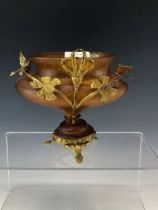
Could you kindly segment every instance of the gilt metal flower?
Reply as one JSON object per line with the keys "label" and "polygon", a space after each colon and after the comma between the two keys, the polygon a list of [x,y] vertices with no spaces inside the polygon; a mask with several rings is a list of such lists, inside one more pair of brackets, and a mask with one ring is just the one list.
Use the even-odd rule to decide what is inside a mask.
{"label": "gilt metal flower", "polygon": [[[88,58],[85,51],[81,49],[79,49],[77,50],[72,52],[72,53],[71,57],[67,58],[64,58],[61,63],[66,72],[68,73],[71,78],[73,83],[75,87],[79,87],[81,85],[84,75],[88,73],[87,72],[93,69],[94,65],[94,61],[92,59]],[[80,58],[75,56],[75,53],[79,51],[81,51],[83,54],[84,55]]]}
{"label": "gilt metal flower", "polygon": [[31,86],[36,89],[39,89],[37,93],[37,97],[38,96],[41,98],[45,99],[49,101],[54,100],[56,99],[56,95],[54,94],[56,90],[55,86],[60,85],[60,80],[57,78],[45,77],[41,77],[40,81],[36,79],[31,82],[30,83]]}
{"label": "gilt metal flower", "polygon": [[110,98],[114,96],[114,94],[115,96],[117,92],[117,88],[119,85],[119,81],[117,80],[110,79],[110,77],[105,75],[106,76],[101,76],[100,78],[93,81],[91,85],[91,88],[97,89],[98,91],[99,96],[100,94],[100,100],[103,102],[108,102]]}

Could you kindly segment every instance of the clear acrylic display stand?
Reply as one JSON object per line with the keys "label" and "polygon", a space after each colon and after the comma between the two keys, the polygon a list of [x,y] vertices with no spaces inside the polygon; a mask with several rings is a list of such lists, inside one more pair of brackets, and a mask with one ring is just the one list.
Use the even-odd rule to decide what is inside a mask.
{"label": "clear acrylic display stand", "polygon": [[46,146],[43,142],[51,138],[51,132],[8,132],[0,139],[0,209],[3,210],[158,210],[158,157],[143,134],[139,132],[97,132],[98,139],[94,141],[85,148],[83,152],[84,160],[83,164],[77,164],[70,149],[65,149],[60,145],[54,143],[50,146]]}

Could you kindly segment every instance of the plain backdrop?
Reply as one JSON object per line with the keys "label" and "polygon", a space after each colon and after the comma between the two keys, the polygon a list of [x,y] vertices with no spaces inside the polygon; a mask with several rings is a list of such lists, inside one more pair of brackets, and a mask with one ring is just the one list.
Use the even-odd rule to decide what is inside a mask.
{"label": "plain backdrop", "polygon": [[158,1],[154,0],[99,0],[95,1],[89,0],[14,0],[0,0],[0,127],[1,135],[7,131],[52,131],[59,123],[63,118],[63,113],[54,109],[50,109],[33,104],[22,97],[15,90],[14,85],[16,77],[10,78],[9,73],[19,67],[18,54],[21,49],[26,56],[30,54],[43,51],[70,51],[79,48],[91,51],[110,51],[114,52],[118,55],[111,68],[113,72],[116,64],[121,63],[131,65],[135,68],[132,74],[136,81],[134,82],[128,81],[129,85],[129,90],[125,97],[118,101],[109,105],[86,110],[82,115],[97,131],[142,131],[149,139],[158,153]]}

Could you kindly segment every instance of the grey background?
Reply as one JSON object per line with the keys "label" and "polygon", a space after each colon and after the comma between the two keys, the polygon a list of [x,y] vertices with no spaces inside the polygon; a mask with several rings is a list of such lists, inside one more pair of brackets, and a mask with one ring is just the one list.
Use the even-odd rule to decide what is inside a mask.
{"label": "grey background", "polygon": [[49,0],[44,1],[40,0],[16,0],[12,1],[6,0],[1,0],[0,3],[0,103],[0,130],[1,134],[7,131],[52,131],[59,123],[63,118],[63,113],[33,104],[20,96],[15,90],[14,85],[16,78],[9,78],[9,72],[15,70],[19,67],[18,56],[19,51],[22,50],[26,56],[30,54],[42,51],[69,51],[78,48],[83,48],[90,51],[109,51],[116,52],[118,56],[113,64],[112,69],[114,70],[116,63],[123,63],[132,65],[135,70],[132,75],[136,78],[135,82],[129,81],[129,91],[125,97],[115,103],[93,109],[86,110],[82,115],[88,122],[94,126],[97,131],[143,131],[158,152],[158,113],[157,109],[158,105],[157,93],[158,89],[158,4],[156,0],[145,1],[141,0],[99,0],[95,1],[89,0]]}

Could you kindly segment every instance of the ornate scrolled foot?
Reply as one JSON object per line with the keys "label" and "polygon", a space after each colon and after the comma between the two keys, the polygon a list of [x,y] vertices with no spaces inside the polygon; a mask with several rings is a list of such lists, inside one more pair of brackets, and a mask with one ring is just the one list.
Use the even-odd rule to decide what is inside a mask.
{"label": "ornate scrolled foot", "polygon": [[82,150],[84,146],[85,145],[74,145],[72,146],[71,147],[71,148],[74,152],[76,156],[75,155],[75,159],[77,163],[81,163],[83,161]]}
{"label": "ornate scrolled foot", "polygon": [[68,148],[72,149],[75,154],[75,159],[77,163],[81,163],[83,161],[82,150],[85,147],[91,142],[95,139],[96,136],[95,133],[91,133],[93,134],[90,134],[86,136],[78,138],[65,138],[58,136],[54,134],[53,135],[52,137],[55,142],[62,145],[66,148]]}

